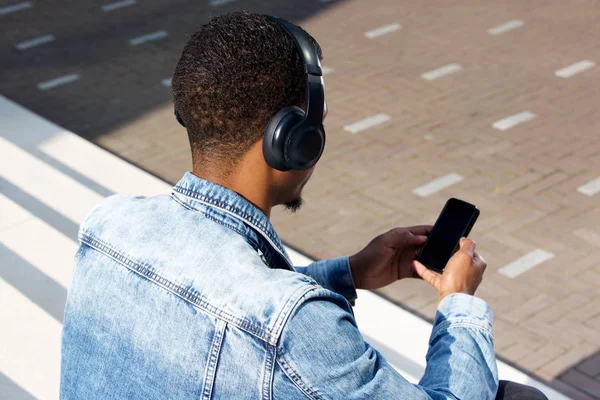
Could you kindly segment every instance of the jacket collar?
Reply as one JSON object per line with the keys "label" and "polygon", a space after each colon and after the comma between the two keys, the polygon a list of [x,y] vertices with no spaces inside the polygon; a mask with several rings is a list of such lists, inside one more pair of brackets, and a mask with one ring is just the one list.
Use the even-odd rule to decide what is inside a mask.
{"label": "jacket collar", "polygon": [[193,208],[197,208],[197,202],[201,203],[205,206],[219,210],[239,220],[261,236],[275,252],[279,254],[288,265],[289,269],[293,269],[293,265],[282,243],[273,226],[263,212],[236,192],[210,181],[198,177],[190,172],[186,172],[179,182],[173,187],[172,194],[176,194],[179,201]]}

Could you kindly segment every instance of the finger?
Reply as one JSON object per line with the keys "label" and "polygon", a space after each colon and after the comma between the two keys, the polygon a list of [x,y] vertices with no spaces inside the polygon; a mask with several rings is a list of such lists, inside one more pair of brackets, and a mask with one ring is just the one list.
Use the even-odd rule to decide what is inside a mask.
{"label": "finger", "polygon": [[437,290],[439,291],[440,284],[441,280],[441,277],[430,270],[421,263],[415,260],[412,265],[417,274],[425,281],[431,285]]}
{"label": "finger", "polygon": [[432,230],[433,226],[429,225],[422,225],[418,226],[414,226],[407,229],[415,235],[421,235],[428,236]]}
{"label": "finger", "polygon": [[416,270],[414,265],[411,265],[411,270],[410,277],[414,279],[416,279],[423,280],[423,279],[418,273]]}
{"label": "finger", "polygon": [[408,239],[408,244],[409,244],[417,246],[422,246],[427,240],[427,236],[417,235],[411,235]]}
{"label": "finger", "polygon": [[420,247],[415,248],[414,253],[414,257],[416,258],[422,249],[422,246]]}
{"label": "finger", "polygon": [[472,257],[474,256],[475,248],[475,242],[469,239],[465,238],[461,238],[460,243],[460,250],[465,251]]}
{"label": "finger", "polygon": [[[395,228],[383,234],[384,241],[386,245],[395,248],[409,244],[413,244],[414,236],[407,228]],[[417,244],[423,244],[418,242]]]}
{"label": "finger", "polygon": [[487,266],[487,262],[485,260],[479,253],[475,252],[474,253],[473,260],[476,266],[480,267],[484,272]]}

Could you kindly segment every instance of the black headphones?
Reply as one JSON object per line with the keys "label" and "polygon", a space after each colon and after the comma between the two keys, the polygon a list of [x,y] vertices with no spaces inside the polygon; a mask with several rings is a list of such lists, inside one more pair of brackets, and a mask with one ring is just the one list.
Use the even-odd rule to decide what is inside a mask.
{"label": "black headphones", "polygon": [[[324,101],[324,87],[320,62],[315,48],[306,34],[297,26],[273,16],[266,16],[267,19],[276,23],[284,29],[294,40],[307,74],[306,87],[306,111],[296,106],[288,106],[276,112],[267,125],[264,135],[263,146],[263,153],[265,160],[269,166],[280,171],[299,170],[306,170],[314,166],[322,155],[326,138],[323,123]],[[185,127],[183,122],[175,109],[175,117],[180,124]]]}

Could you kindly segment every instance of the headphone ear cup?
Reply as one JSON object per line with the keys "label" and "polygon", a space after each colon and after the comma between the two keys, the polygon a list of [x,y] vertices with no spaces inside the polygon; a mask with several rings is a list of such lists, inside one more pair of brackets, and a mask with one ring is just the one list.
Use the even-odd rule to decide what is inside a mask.
{"label": "headphone ear cup", "polygon": [[314,166],[320,158],[323,152],[325,144],[325,134],[322,126],[316,127],[311,125],[305,126],[301,125],[295,128],[288,141],[286,148],[286,159],[291,169],[298,170],[306,170]]}
{"label": "headphone ear cup", "polygon": [[304,120],[305,116],[305,112],[300,108],[296,106],[288,106],[277,112],[271,119],[266,127],[263,142],[263,155],[268,165],[275,169],[282,171],[288,171],[293,168],[286,158],[286,144],[288,143],[290,135],[296,126]]}

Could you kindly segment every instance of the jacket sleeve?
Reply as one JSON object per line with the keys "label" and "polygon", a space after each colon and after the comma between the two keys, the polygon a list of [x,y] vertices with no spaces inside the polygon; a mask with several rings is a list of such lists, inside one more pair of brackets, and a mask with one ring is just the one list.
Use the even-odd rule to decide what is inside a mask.
{"label": "jacket sleeve", "polygon": [[315,262],[306,267],[295,267],[295,271],[309,276],[319,283],[323,287],[343,296],[353,305],[357,297],[357,294],[351,273],[349,263],[349,259],[346,255],[345,257],[334,258]]}
{"label": "jacket sleeve", "polygon": [[481,300],[467,295],[457,294],[449,296],[441,302],[432,331],[425,374],[419,384],[411,384],[389,364],[380,353],[363,340],[349,305],[343,298],[320,288],[307,294],[304,302],[296,309],[283,330],[277,350],[277,365],[300,392],[310,399],[370,399],[374,400],[403,399],[423,400],[428,399],[467,399],[479,400],[494,399],[497,388],[496,364],[492,341],[491,324],[492,315],[486,303]]}

